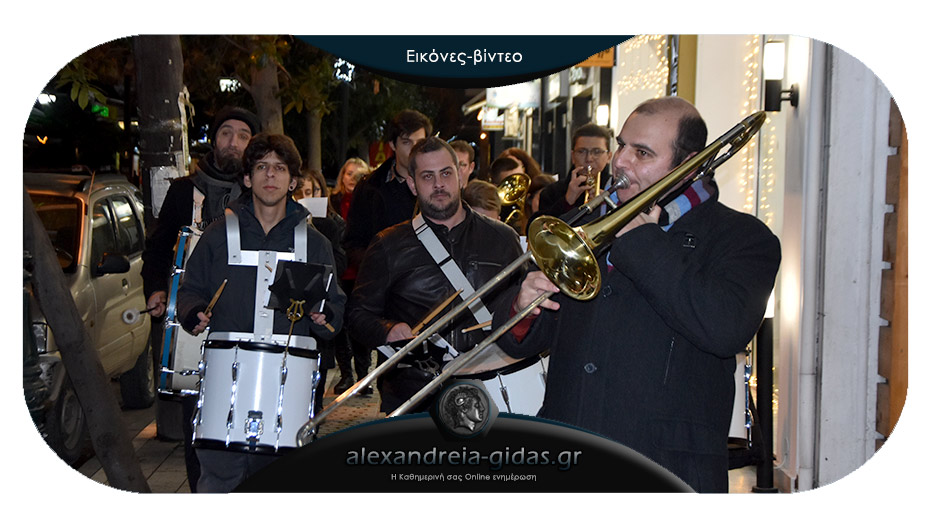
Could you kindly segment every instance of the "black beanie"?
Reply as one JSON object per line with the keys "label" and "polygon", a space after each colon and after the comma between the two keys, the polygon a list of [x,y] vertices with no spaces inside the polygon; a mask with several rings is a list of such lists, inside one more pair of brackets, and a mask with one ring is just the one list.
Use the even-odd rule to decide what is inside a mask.
{"label": "black beanie", "polygon": [[245,109],[238,107],[231,107],[227,106],[218,112],[214,120],[213,127],[211,131],[211,138],[215,144],[216,133],[225,121],[232,119],[239,120],[246,123],[249,127],[252,135],[258,134],[261,130],[259,119],[255,114]]}

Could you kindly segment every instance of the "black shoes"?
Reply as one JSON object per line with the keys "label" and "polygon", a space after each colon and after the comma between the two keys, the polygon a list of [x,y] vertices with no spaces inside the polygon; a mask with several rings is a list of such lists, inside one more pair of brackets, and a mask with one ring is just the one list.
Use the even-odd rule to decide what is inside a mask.
{"label": "black shoes", "polygon": [[334,393],[340,394],[351,388],[355,383],[352,377],[343,376],[339,381],[334,387]]}

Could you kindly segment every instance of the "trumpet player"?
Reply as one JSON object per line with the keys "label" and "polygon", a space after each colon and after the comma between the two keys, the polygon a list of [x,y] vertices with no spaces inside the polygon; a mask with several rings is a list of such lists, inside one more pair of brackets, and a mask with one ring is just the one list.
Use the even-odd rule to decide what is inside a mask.
{"label": "trumpet player", "polygon": [[578,128],[572,135],[572,169],[569,175],[548,186],[540,192],[539,203],[539,213],[558,217],[572,209],[584,204],[586,195],[590,192],[597,192],[605,187],[610,177],[610,144],[613,138],[608,129],[590,122]]}
{"label": "trumpet player", "polygon": [[[347,310],[347,321],[350,334],[364,345],[384,351],[383,345],[414,338],[414,329],[421,322],[432,322],[428,315],[456,291],[463,290],[462,298],[469,296],[467,288],[476,289],[495,276],[522,253],[516,233],[503,223],[474,212],[462,199],[456,155],[452,148],[440,138],[432,136],[414,145],[409,156],[409,189],[416,197],[421,212],[414,218],[384,230],[376,235],[363,258]],[[462,314],[440,333],[445,347],[439,357],[425,356],[413,361],[401,363],[378,379],[382,412],[390,413],[413,396],[439,372],[445,357],[471,349],[485,337],[488,330],[462,331],[485,321],[479,319],[494,312],[497,300],[493,296],[482,300],[487,311],[483,316],[480,309]],[[379,360],[383,362],[387,355],[379,352]],[[442,313],[435,313],[434,319],[440,318]]]}
{"label": "trumpet player", "polygon": [[[613,439],[649,457],[699,492],[726,492],[728,488],[728,430],[733,406],[735,357],[753,337],[760,324],[780,262],[780,242],[761,221],[720,204],[712,175],[694,181],[667,205],[655,206],[623,227],[598,260],[603,279],[599,296],[584,302],[554,295],[497,343],[513,357],[529,356],[549,346],[550,364],[546,393],[540,416],[574,425]],[[631,185],[618,193],[623,202],[658,181],[685,160],[704,149],[708,129],[696,108],[682,98],[668,97],[647,101],[635,109],[622,127],[611,166],[615,174],[627,176]],[[560,290],[539,271],[527,274],[519,289],[511,291],[512,311],[528,306],[542,292]]]}

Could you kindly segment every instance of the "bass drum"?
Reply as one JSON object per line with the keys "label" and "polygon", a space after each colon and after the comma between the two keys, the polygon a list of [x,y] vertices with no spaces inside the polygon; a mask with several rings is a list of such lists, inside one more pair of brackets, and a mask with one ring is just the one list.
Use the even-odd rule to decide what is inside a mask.
{"label": "bass drum", "polygon": [[284,346],[275,344],[218,340],[206,340],[204,344],[202,379],[197,409],[194,419],[194,447],[280,455],[284,451],[297,447],[296,436],[299,430],[314,414],[314,398],[319,380],[319,356],[317,351],[291,348],[285,352]]}
{"label": "bass drum", "polygon": [[177,294],[182,281],[187,260],[200,237],[200,232],[184,227],[180,232],[175,251],[174,265],[169,284],[169,291],[163,332],[160,368],[158,380],[158,394],[163,399],[171,399],[181,396],[198,395],[199,386],[199,365],[201,357],[201,347],[207,332],[203,332],[198,336],[193,336],[182,329],[177,318]]}
{"label": "bass drum", "polygon": [[500,411],[517,414],[535,416],[542,407],[545,391],[548,362],[548,354],[522,359],[512,358],[495,345],[485,352],[485,358],[469,367],[458,371],[453,377],[460,379],[480,380]]}

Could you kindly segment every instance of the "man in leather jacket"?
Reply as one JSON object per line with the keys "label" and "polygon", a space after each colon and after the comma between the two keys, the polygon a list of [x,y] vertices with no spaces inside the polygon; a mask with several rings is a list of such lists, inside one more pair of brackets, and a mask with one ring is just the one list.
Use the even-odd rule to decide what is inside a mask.
{"label": "man in leather jacket", "polygon": [[[453,286],[415,231],[416,218],[385,229],[376,235],[365,254],[346,312],[348,330],[358,341],[371,348],[412,338],[412,328],[459,288]],[[457,158],[449,145],[436,136],[415,144],[410,154],[410,177],[407,182],[418,201],[424,226],[434,234],[473,288],[477,289],[522,253],[516,233],[502,222],[475,213],[462,201]],[[378,383],[382,401],[381,410],[389,414],[429,382],[440,365],[435,357],[419,357],[419,362],[402,364],[382,376]],[[469,351],[487,335],[486,330],[461,331],[478,323],[476,318],[467,310],[441,332],[441,337],[459,353]],[[492,313],[496,307],[496,294],[481,300]],[[437,320],[451,307],[431,318]],[[508,284],[502,284],[500,290],[505,290]]]}

